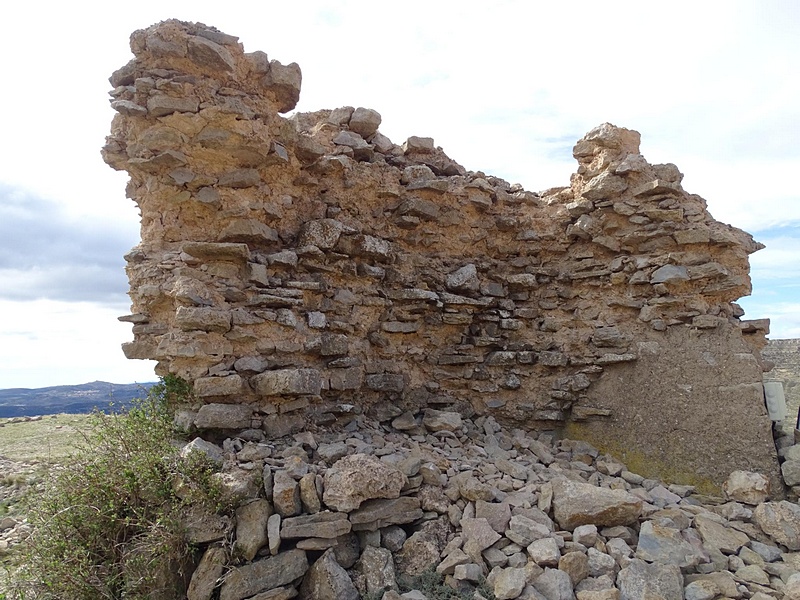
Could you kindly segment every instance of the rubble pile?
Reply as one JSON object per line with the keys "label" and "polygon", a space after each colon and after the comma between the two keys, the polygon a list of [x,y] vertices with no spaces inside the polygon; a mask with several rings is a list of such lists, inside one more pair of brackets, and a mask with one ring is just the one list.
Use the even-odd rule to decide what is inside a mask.
{"label": "rubble pile", "polygon": [[725,499],[699,496],[691,486],[666,484],[629,471],[626,465],[583,442],[556,438],[550,433],[503,429],[491,416],[465,420],[457,413],[427,409],[419,414],[403,413],[389,427],[359,414],[344,430],[305,431],[279,440],[256,441],[263,436],[251,431],[250,438],[228,438],[219,446],[199,438],[186,445],[182,453],[202,452],[220,465],[219,482],[238,503],[235,520],[210,513],[190,512],[185,520],[192,539],[204,552],[188,588],[188,600],[251,600],[290,598],[329,600],[368,598],[425,600],[419,591],[399,593],[399,582],[435,569],[449,587],[477,600],[488,590],[496,599],[577,600],[684,600],[800,598],[800,507],[794,503],[770,500],[769,481],[763,475],[737,470],[725,482]]}

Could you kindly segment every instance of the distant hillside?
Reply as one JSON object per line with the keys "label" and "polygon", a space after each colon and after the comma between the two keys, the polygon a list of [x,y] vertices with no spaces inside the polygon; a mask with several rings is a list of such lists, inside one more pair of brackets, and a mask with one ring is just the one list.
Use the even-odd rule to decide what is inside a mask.
{"label": "distant hillside", "polygon": [[32,416],[62,413],[75,414],[88,413],[97,408],[103,410],[115,410],[121,407],[128,406],[133,399],[144,397],[149,389],[155,382],[136,384],[118,384],[96,381],[80,385],[58,386],[34,389],[18,388],[0,390],[0,418],[8,418],[18,416]]}

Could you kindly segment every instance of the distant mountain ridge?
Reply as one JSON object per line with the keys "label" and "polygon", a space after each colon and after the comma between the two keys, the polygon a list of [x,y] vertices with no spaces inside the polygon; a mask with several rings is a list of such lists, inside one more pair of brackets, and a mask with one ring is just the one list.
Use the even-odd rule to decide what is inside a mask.
{"label": "distant mountain ridge", "polygon": [[130,405],[132,400],[146,396],[148,391],[156,382],[121,384],[96,381],[78,385],[66,385],[32,389],[22,388],[0,389],[0,418],[7,418],[19,416],[32,416],[62,413],[77,414],[88,413],[96,408],[105,411],[114,411]]}

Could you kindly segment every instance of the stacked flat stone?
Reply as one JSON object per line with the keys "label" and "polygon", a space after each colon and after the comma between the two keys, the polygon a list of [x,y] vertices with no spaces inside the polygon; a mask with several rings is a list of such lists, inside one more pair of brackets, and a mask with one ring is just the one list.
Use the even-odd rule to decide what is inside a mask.
{"label": "stacked flat stone", "polygon": [[340,431],[319,428],[272,440],[229,438],[219,447],[199,437],[185,447],[184,453],[203,452],[220,465],[218,480],[239,505],[233,517],[193,512],[187,518],[192,539],[205,553],[190,582],[188,600],[258,600],[295,597],[318,600],[372,598],[425,600],[420,591],[400,593],[398,581],[434,568],[454,590],[479,600],[478,584],[488,586],[497,599],[577,600],[686,600],[800,598],[800,506],[784,501],[769,501],[769,481],[760,473],[733,472],[725,485],[725,499],[697,495],[693,487],[648,479],[629,471],[623,463],[583,442],[557,438],[550,433],[503,429],[491,416],[467,420],[457,413],[425,411],[396,418],[399,429],[358,414]]}
{"label": "stacked flat stone", "polygon": [[262,429],[269,437],[300,431],[307,421],[334,423],[342,406],[360,406],[384,422],[405,412],[453,407],[465,414],[489,415],[528,428],[561,428],[604,449],[625,448],[640,454],[647,475],[683,473],[720,487],[730,471],[746,468],[764,471],[779,488],[779,467],[763,402],[761,348],[768,322],[740,320],[744,312],[732,301],[750,292],[747,255],[760,247],[747,233],[712,219],[702,198],[684,191],[676,165],[648,163],[639,152],[639,133],[605,123],[589,132],[573,149],[579,167],[569,186],[535,193],[479,171],[467,171],[426,137],[413,136],[397,145],[380,132],[381,114],[360,106],[282,116],[299,100],[301,73],[297,64],[284,65],[261,52],[245,53],[237,38],[204,25],[170,20],[132,34],[133,60],[112,75],[112,107],[117,111],[102,155],[108,164],[131,175],[127,193],[142,211],[141,243],[126,256],[131,289],[134,341],[123,346],[128,358],[158,360],[157,374],[175,374],[193,383],[195,426],[208,427],[220,405],[238,405],[234,428]]}

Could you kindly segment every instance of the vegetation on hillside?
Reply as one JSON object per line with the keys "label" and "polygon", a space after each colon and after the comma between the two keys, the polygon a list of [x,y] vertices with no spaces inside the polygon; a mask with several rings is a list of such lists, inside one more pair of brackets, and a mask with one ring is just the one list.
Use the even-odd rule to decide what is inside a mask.
{"label": "vegetation on hillside", "polygon": [[181,508],[187,503],[205,503],[214,510],[218,506],[219,492],[214,483],[211,465],[195,453],[184,459],[179,456],[170,405],[189,394],[187,383],[169,376],[152,389],[146,398],[124,413],[113,415],[94,413],[91,428],[70,463],[53,469],[42,494],[30,509],[30,519],[35,529],[24,548],[23,567],[17,574],[9,598],[24,600],[74,600],[168,598],[175,597],[174,573],[191,572],[195,551],[186,541],[180,519]]}

